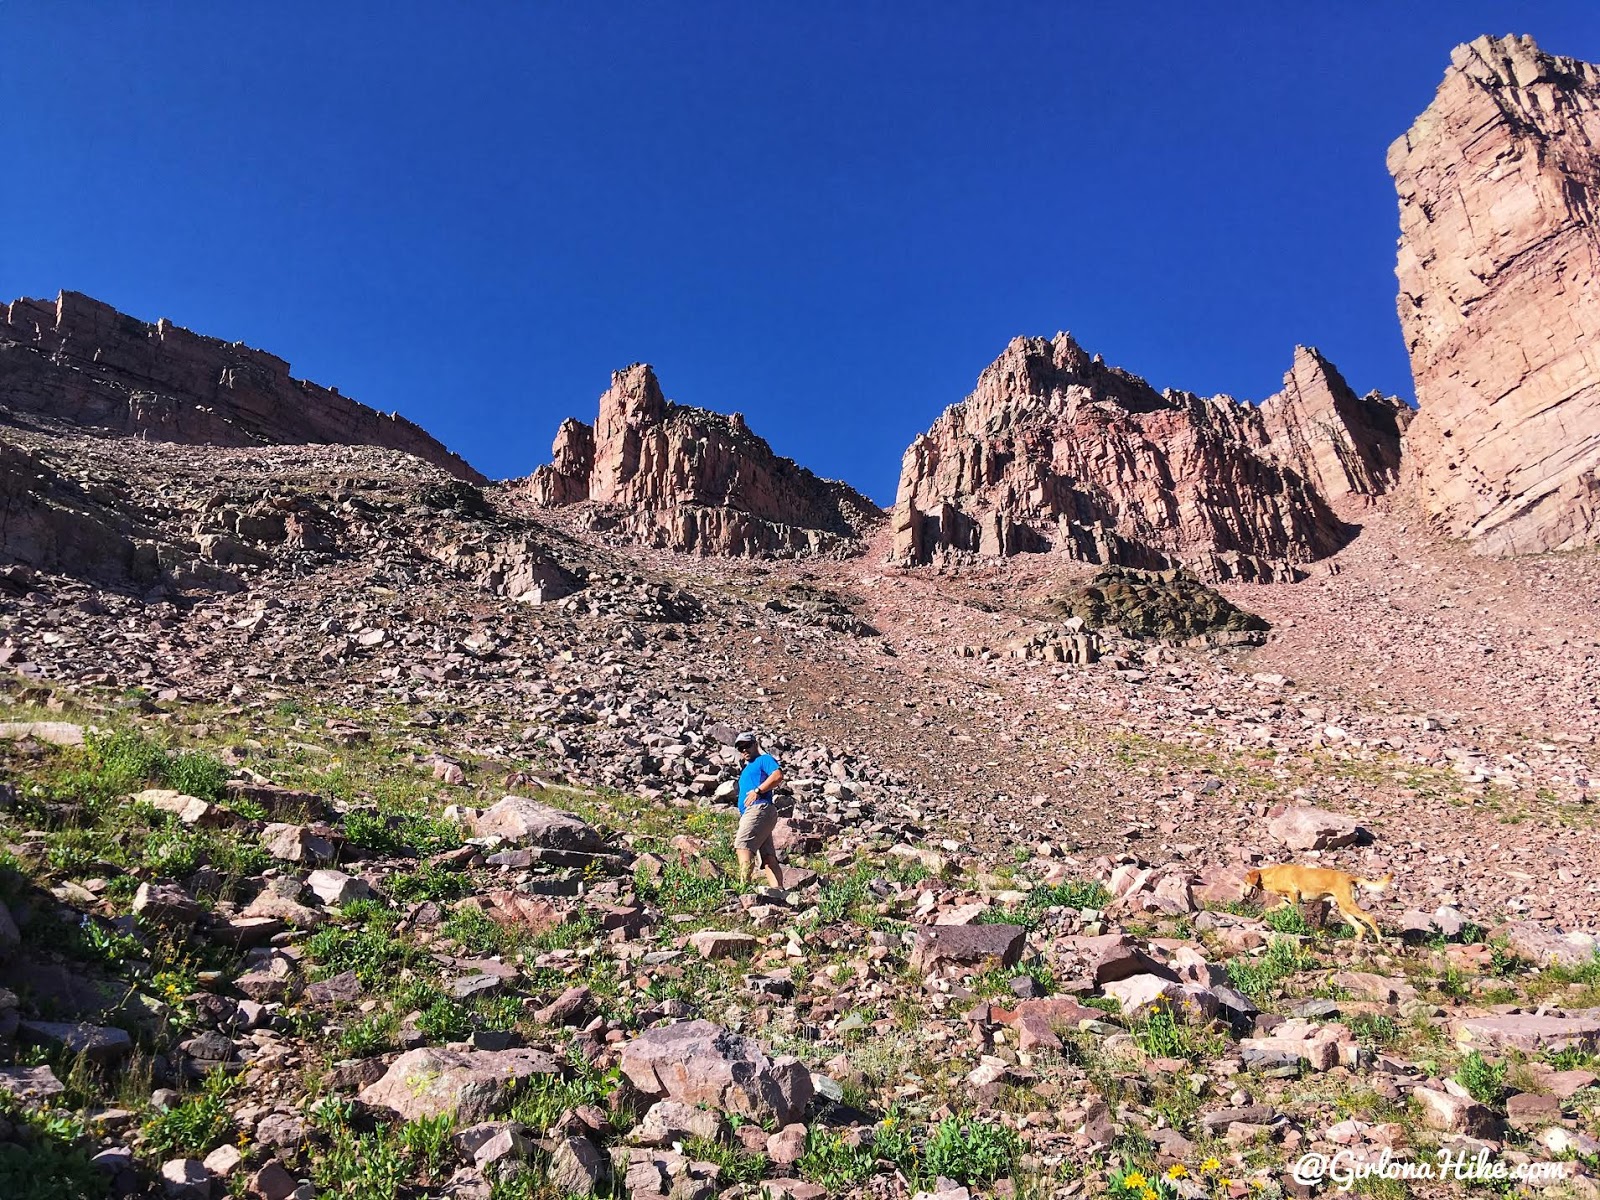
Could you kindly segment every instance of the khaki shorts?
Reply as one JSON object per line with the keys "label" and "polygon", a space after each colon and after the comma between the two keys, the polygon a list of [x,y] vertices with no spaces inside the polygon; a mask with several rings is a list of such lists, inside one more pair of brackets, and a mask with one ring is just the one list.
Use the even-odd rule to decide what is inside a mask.
{"label": "khaki shorts", "polygon": [[772,837],[777,818],[775,806],[772,802],[748,804],[740,818],[734,840],[734,847],[758,853],[764,849],[771,849]]}

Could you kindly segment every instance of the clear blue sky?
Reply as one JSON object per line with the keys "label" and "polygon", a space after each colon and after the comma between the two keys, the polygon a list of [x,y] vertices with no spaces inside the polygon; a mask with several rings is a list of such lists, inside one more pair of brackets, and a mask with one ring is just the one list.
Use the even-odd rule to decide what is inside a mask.
{"label": "clear blue sky", "polygon": [[261,346],[290,360],[295,373],[414,418],[491,476],[523,475],[544,460],[561,417],[590,419],[613,368],[653,361],[671,398],[724,411],[741,410],[778,451],[889,502],[903,450],[1015,335],[1071,330],[1085,346],[1161,385],[1259,398],[1275,390],[1297,341],[1320,346],[1358,388],[1411,393],[1394,309],[1396,208],[1384,151],[1431,99],[1454,44],[1482,33],[1530,32],[1550,51],[1600,59],[1600,12],[1594,2],[1065,4],[612,2],[601,4],[6,4],[0,10],[6,137],[0,192],[0,289],[7,297],[80,289],[134,314]]}

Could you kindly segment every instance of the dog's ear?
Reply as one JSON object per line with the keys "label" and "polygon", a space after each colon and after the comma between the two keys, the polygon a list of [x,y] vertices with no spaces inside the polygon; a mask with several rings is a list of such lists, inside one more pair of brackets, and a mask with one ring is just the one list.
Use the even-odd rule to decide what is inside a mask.
{"label": "dog's ear", "polygon": [[1261,884],[1261,871],[1256,869],[1248,870],[1244,875],[1244,881],[1246,885],[1252,888],[1260,888]]}

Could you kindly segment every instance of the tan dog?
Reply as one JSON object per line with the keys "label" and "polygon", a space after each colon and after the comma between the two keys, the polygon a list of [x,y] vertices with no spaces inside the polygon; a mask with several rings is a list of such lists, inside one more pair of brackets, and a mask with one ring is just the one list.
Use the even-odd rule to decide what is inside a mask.
{"label": "tan dog", "polygon": [[1363,940],[1368,928],[1381,942],[1382,933],[1375,920],[1356,903],[1355,888],[1376,892],[1385,891],[1393,880],[1392,872],[1376,880],[1362,878],[1334,869],[1283,864],[1247,871],[1243,879],[1248,886],[1283,897],[1285,904],[1322,900],[1332,900],[1339,912],[1357,931],[1357,940]]}

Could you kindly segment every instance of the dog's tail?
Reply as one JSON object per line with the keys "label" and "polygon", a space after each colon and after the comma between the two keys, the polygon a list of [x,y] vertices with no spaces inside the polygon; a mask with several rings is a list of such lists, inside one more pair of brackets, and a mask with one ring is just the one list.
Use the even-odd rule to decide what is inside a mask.
{"label": "dog's tail", "polygon": [[1355,882],[1361,888],[1368,891],[1381,893],[1387,890],[1393,881],[1393,873],[1390,872],[1377,879],[1356,878]]}

